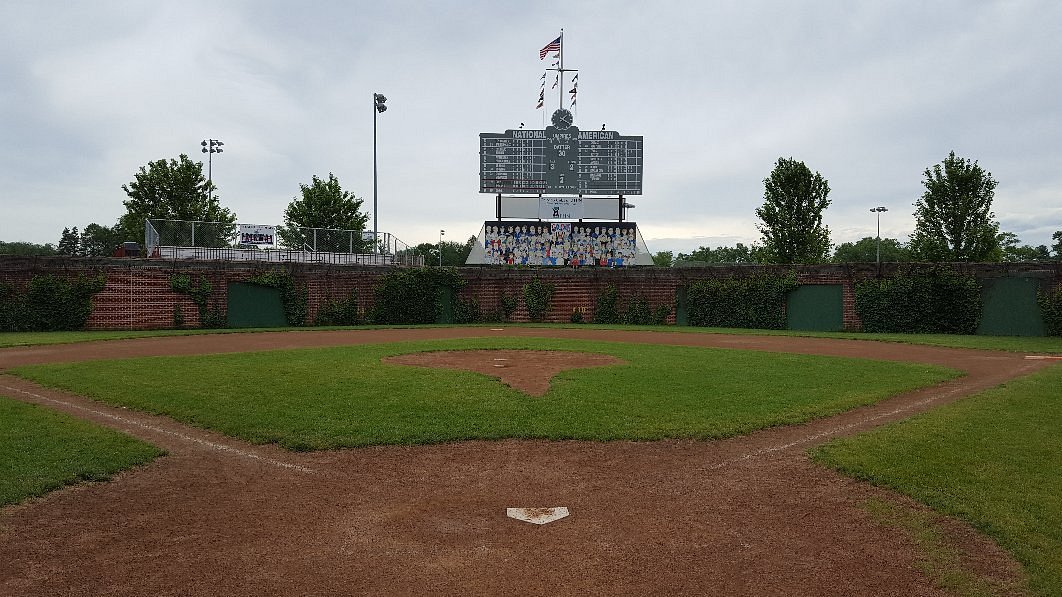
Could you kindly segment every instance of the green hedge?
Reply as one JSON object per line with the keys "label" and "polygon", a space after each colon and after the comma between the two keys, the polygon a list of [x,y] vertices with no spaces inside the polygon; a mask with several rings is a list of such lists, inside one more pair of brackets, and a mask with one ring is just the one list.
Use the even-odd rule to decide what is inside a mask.
{"label": "green hedge", "polygon": [[465,283],[454,268],[421,268],[396,270],[383,277],[374,289],[375,300],[371,320],[378,324],[428,324],[435,323],[441,310],[440,289],[445,286],[457,290]]}
{"label": "green hedge", "polygon": [[900,271],[893,277],[861,281],[855,285],[855,309],[862,321],[863,331],[875,333],[932,333],[975,334],[982,315],[981,285],[974,276],[960,273],[945,267],[933,267],[926,269],[912,269]]}
{"label": "green hedge", "polygon": [[693,326],[765,329],[785,329],[787,324],[785,307],[787,294],[798,286],[794,272],[782,274],[764,274],[747,277],[731,277],[702,280],[692,283],[687,290],[687,309],[689,324]]}
{"label": "green hedge", "polygon": [[62,277],[51,274],[33,276],[25,290],[21,292],[12,285],[0,283],[0,331],[58,331],[83,329],[92,311],[92,297],[104,288],[106,280],[102,273],[92,276]]}

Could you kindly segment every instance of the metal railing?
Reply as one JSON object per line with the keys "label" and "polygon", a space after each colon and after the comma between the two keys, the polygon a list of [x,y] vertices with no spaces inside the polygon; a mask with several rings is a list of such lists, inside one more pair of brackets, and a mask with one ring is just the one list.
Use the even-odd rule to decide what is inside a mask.
{"label": "metal railing", "polygon": [[339,265],[379,265],[424,266],[424,256],[416,254],[414,249],[390,233],[378,232],[378,243],[374,245],[372,232],[316,228],[287,228],[280,226],[247,225],[197,221],[150,219],[145,221],[145,255],[149,258],[173,260],[204,260],[315,263]]}

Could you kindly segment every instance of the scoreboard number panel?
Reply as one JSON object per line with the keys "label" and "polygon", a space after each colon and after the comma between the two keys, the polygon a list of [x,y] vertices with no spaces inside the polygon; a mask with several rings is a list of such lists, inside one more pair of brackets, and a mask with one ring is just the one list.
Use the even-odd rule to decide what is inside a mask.
{"label": "scoreboard number panel", "polygon": [[480,193],[509,193],[603,195],[638,195],[642,194],[643,142],[641,136],[623,136],[614,131],[581,131],[564,118],[554,118],[554,125],[542,130],[508,130],[503,133],[480,133]]}

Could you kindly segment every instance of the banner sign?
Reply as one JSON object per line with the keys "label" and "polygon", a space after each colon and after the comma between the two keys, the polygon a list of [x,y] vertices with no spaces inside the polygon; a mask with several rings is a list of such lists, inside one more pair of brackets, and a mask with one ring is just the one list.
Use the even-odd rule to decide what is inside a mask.
{"label": "banner sign", "polygon": [[239,224],[239,245],[272,246],[275,244],[276,230],[276,226],[259,225]]}
{"label": "banner sign", "polygon": [[583,201],[582,197],[541,197],[539,200],[539,218],[543,220],[578,220],[584,218]]}

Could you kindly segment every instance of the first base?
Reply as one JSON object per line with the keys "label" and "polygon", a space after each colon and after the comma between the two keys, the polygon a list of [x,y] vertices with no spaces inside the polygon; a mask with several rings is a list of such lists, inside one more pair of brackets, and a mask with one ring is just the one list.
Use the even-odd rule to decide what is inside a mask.
{"label": "first base", "polygon": [[539,507],[537,508],[506,508],[506,515],[511,518],[525,522],[541,525],[556,521],[566,517],[570,514],[567,507]]}

